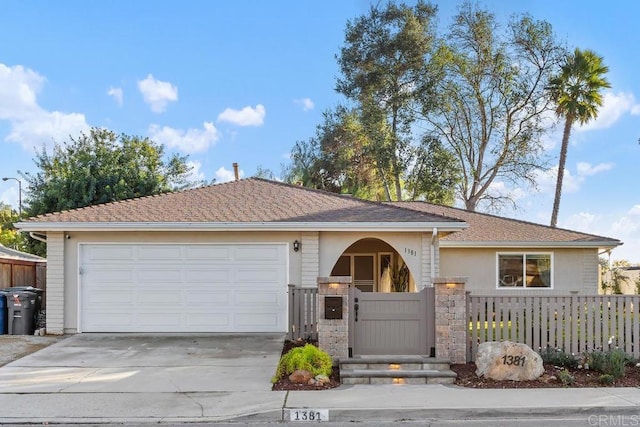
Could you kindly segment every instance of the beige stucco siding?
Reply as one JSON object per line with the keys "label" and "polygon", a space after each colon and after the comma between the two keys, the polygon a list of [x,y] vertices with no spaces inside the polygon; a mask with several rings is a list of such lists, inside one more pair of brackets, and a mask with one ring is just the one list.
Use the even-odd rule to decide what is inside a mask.
{"label": "beige stucco siding", "polygon": [[[597,249],[563,249],[541,248],[532,249],[512,248],[448,248],[440,246],[440,274],[445,277],[452,276],[467,276],[468,280],[466,287],[467,291],[476,292],[504,294],[508,292],[513,292],[517,294],[531,293],[535,294],[554,293],[568,293],[575,290],[583,294],[596,294],[598,289],[598,281],[597,272],[598,256]],[[513,252],[524,253],[540,252],[551,253],[553,257],[553,289],[530,288],[529,290],[519,289],[497,289],[496,266],[497,260],[496,256],[497,252],[504,253]]]}
{"label": "beige stucco siding", "polygon": [[[55,271],[56,260],[53,261],[53,271],[48,267],[47,288],[47,328],[54,327],[62,334],[62,321],[64,317],[64,333],[77,333],[78,305],[78,272],[79,248],[81,244],[102,243],[166,243],[170,244],[183,243],[285,243],[289,244],[289,283],[300,285],[301,281],[301,267],[302,251],[294,252],[291,246],[294,240],[302,240],[301,233],[291,232],[275,233],[271,232],[156,232],[71,232],[67,233],[55,233],[55,238],[49,238],[53,234],[48,232],[48,256],[60,254],[64,254],[64,274]],[[64,311],[57,308],[56,303],[61,304],[62,292],[55,291],[64,289]],[[314,251],[311,244],[306,251]],[[63,237],[68,235],[69,239]]]}

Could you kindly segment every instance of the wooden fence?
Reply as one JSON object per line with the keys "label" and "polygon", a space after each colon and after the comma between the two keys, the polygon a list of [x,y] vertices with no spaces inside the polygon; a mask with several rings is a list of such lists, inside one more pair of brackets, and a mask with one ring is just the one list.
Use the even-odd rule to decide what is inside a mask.
{"label": "wooden fence", "polygon": [[469,294],[467,298],[467,313],[469,322],[467,360],[474,361],[481,342],[507,340],[528,344],[535,352],[549,348],[560,349],[567,353],[578,355],[588,351],[608,349],[618,347],[634,358],[640,357],[640,295],[605,295],[591,296],[573,295],[533,296],[492,296]]}
{"label": "wooden fence", "polygon": [[294,285],[289,285],[289,324],[288,339],[306,338],[317,339],[317,325],[318,315],[317,310],[318,288],[309,288],[297,287]]}

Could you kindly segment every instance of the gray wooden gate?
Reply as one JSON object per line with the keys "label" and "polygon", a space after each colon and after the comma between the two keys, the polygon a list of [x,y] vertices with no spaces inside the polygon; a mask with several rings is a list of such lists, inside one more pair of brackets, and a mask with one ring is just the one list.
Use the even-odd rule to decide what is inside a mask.
{"label": "gray wooden gate", "polygon": [[435,288],[431,287],[423,289],[420,293],[385,293],[363,292],[354,287],[350,291],[349,349],[352,356],[373,355],[418,355],[435,356]]}

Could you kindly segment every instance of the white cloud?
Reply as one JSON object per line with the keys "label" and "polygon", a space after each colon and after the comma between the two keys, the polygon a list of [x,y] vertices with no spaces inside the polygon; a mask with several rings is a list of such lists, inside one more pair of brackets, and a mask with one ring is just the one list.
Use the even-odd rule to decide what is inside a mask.
{"label": "white cloud", "polygon": [[47,111],[38,106],[37,97],[46,79],[34,71],[20,66],[10,67],[0,63],[0,120],[6,120],[10,122],[10,131],[5,140],[21,144],[26,150],[31,150],[35,147],[52,147],[54,140],[60,141],[89,128],[83,113],[66,113],[58,111]]}
{"label": "white cloud", "polygon": [[222,113],[220,113],[217,119],[219,121],[228,122],[240,126],[261,126],[264,122],[266,111],[264,105],[258,104],[255,109],[249,106],[245,107],[241,110],[236,110],[229,108],[225,109]]}
{"label": "white cloud", "polygon": [[152,111],[156,113],[161,113],[165,111],[169,102],[176,101],[178,100],[178,89],[169,82],[161,81],[154,78],[152,74],[150,74],[143,80],[138,81],[138,89],[142,94],[146,103],[150,105]]}
{"label": "white cloud", "polygon": [[202,164],[197,161],[186,161],[187,166],[191,168],[191,171],[187,179],[190,182],[201,182],[205,180],[205,175],[202,169]]}
{"label": "white cloud", "polygon": [[[565,168],[563,180],[563,185],[562,190],[563,194],[577,193],[585,181],[587,177],[593,176],[599,173],[608,171],[613,169],[615,165],[612,163],[602,163],[595,165],[585,162],[578,162],[576,166],[576,174],[574,175],[569,168]],[[557,178],[558,167],[556,166],[545,171],[538,171],[534,173],[534,179],[540,192],[552,195],[555,194],[555,189]]]}
{"label": "white cloud", "polygon": [[296,99],[295,98],[294,103],[302,106],[303,111],[309,111],[314,109],[314,105],[313,101],[309,98],[303,98],[301,99]]}
{"label": "white cloud", "polygon": [[594,166],[589,163],[583,162],[577,162],[577,172],[580,177],[590,176],[613,169],[614,165],[613,163],[601,163]]}
{"label": "white cloud", "polygon": [[605,129],[610,127],[614,124],[626,113],[635,114],[640,114],[640,104],[637,104],[634,95],[631,93],[620,92],[616,94],[611,92],[606,92],[603,97],[603,105],[599,109],[597,118],[584,125],[578,125],[576,130],[581,131],[586,131],[598,129]]}
{"label": "white cloud", "polygon": [[215,127],[212,122],[203,122],[203,129],[190,129],[186,130],[172,128],[167,126],[161,127],[158,125],[152,124],[149,128],[149,137],[153,140],[169,147],[174,148],[186,153],[193,153],[206,151],[211,146],[217,142],[220,136],[219,132]]}
{"label": "white cloud", "polygon": [[122,88],[115,88],[111,87],[107,92],[107,96],[108,95],[114,98],[114,99],[118,105],[118,106],[122,107],[123,103],[123,92]]}
{"label": "white cloud", "polygon": [[620,260],[624,259],[631,262],[640,264],[640,205],[635,205],[626,212],[621,214],[598,213],[582,212],[570,216],[559,224],[560,227],[597,235],[621,240],[624,244],[615,249],[612,253],[612,260]]}
{"label": "white cloud", "polygon": [[0,119],[7,120],[18,120],[41,110],[37,103],[37,94],[41,89],[45,80],[42,76],[31,70],[20,66],[9,67],[0,63]]}
{"label": "white cloud", "polygon": [[[215,173],[216,181],[217,183],[221,183],[228,182],[235,180],[235,175],[233,171],[234,170],[228,170],[224,167],[220,167]],[[243,170],[239,170],[239,177],[242,178],[244,177],[244,172]]]}

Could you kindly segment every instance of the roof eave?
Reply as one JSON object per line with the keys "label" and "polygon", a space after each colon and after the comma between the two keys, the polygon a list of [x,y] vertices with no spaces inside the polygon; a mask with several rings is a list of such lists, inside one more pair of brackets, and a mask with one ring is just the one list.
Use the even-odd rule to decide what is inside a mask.
{"label": "roof eave", "polygon": [[121,222],[117,223],[91,222],[82,223],[76,222],[20,222],[15,224],[16,229],[26,232],[71,231],[404,231],[423,231],[437,228],[439,232],[449,232],[460,231],[468,228],[468,224],[464,222],[253,222],[249,223],[227,222],[214,222],[210,223],[192,222]]}
{"label": "roof eave", "polygon": [[614,248],[623,244],[621,241],[604,240],[600,241],[464,241],[440,240],[439,246],[449,248],[520,248],[524,247],[529,248],[547,248],[551,247],[572,248]]}

